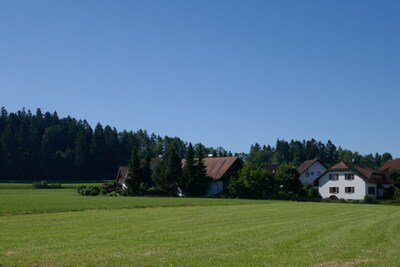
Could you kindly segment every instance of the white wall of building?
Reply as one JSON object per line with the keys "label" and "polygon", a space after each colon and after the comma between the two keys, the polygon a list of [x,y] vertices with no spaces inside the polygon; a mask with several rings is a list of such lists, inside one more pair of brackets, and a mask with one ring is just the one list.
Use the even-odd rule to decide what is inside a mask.
{"label": "white wall of building", "polygon": [[326,171],[326,169],[321,163],[317,161],[312,165],[305,171],[300,175],[299,179],[302,183],[306,183],[311,184],[322,174]]}
{"label": "white wall of building", "polygon": [[[350,171],[330,171],[325,174],[319,181],[319,192],[323,198],[328,198],[333,195],[340,199],[363,200],[368,191],[368,184],[361,178],[352,172]],[[335,181],[329,180],[329,174],[339,174],[339,179]],[[339,193],[335,194],[330,193],[330,187],[339,187]],[[354,174],[354,180],[345,180],[345,174]],[[354,193],[345,193],[345,187],[354,187]],[[376,184],[370,184],[369,186],[376,186]]]}

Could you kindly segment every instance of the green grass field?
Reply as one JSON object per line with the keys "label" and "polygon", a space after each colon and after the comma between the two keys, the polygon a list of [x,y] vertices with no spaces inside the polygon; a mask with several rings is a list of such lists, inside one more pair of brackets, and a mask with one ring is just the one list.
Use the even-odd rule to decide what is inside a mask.
{"label": "green grass field", "polygon": [[0,266],[207,266],[211,265],[218,266],[400,266],[400,208],[396,206],[322,203],[305,203],[285,201],[259,201],[224,199],[144,198],[114,197],[79,197],[73,189],[36,190],[32,189],[0,189]]}

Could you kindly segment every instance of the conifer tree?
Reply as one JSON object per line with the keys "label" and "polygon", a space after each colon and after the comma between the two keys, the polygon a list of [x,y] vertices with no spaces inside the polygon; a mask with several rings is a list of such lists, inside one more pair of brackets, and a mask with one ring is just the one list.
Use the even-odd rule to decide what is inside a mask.
{"label": "conifer tree", "polygon": [[204,146],[201,144],[196,147],[197,160],[196,165],[196,171],[195,180],[192,187],[190,192],[192,196],[205,196],[205,195],[207,191],[210,180],[207,176],[207,173],[205,163],[204,165],[205,151]]}
{"label": "conifer tree", "polygon": [[140,165],[140,160],[138,156],[138,151],[136,147],[133,147],[128,167],[128,172],[127,176],[125,180],[125,185],[127,188],[126,190],[128,195],[139,195],[140,193],[140,174],[141,170]]}
{"label": "conifer tree", "polygon": [[186,160],[186,161],[182,171],[182,178],[180,181],[179,186],[185,196],[191,196],[193,191],[194,181],[196,180],[197,170],[196,163],[194,157],[194,151],[193,147],[191,143],[190,142],[187,149]]}
{"label": "conifer tree", "polygon": [[150,164],[151,160],[150,156],[147,153],[143,161],[141,169],[141,179],[140,190],[141,194],[145,194],[147,191],[152,185],[152,181],[151,176],[152,176],[152,172]]}
{"label": "conifer tree", "polygon": [[178,183],[181,179],[182,171],[181,160],[173,145],[169,144],[166,152],[162,161],[158,164],[154,178],[154,181],[158,189],[165,192],[170,196],[176,196],[178,193]]}

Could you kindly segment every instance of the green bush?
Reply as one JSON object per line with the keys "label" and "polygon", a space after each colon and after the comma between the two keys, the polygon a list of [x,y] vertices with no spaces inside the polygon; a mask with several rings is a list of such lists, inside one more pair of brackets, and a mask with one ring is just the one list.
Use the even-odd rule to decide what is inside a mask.
{"label": "green bush", "polygon": [[377,204],[378,202],[376,199],[369,195],[366,195],[364,198],[363,204],[364,203],[365,204]]}
{"label": "green bush", "polygon": [[394,192],[394,196],[395,200],[400,202],[400,188],[397,188]]}
{"label": "green bush", "polygon": [[33,182],[32,186],[37,189],[53,189],[62,188],[62,185],[60,183],[52,184],[47,184],[49,183],[45,180],[37,182]]}
{"label": "green bush", "polygon": [[100,194],[100,187],[98,186],[93,185],[91,186],[81,186],[77,187],[77,193],[83,196],[96,196]]}
{"label": "green bush", "polygon": [[43,180],[44,181],[33,182],[33,184],[32,184],[34,188],[39,189],[41,189],[48,188],[48,184],[47,181]]}

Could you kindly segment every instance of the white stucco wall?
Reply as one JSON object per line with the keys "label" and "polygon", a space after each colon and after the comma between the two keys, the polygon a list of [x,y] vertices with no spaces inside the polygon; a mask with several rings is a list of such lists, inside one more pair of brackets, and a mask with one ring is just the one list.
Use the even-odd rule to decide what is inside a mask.
{"label": "white stucco wall", "polygon": [[[322,174],[326,171],[326,169],[321,163],[317,161],[312,165],[305,171],[300,175],[299,179],[302,183],[306,183],[311,184]],[[306,172],[309,172],[309,177],[306,177]],[[311,173],[314,173],[312,176]]]}
{"label": "white stucco wall", "polygon": [[[319,192],[323,198],[329,198],[331,195],[335,195],[337,198],[357,200],[363,200],[367,192],[368,186],[366,182],[355,174],[350,171],[340,171],[338,172],[332,171],[326,173],[319,181]],[[329,187],[339,187],[339,193],[335,194],[331,194],[329,191]],[[336,181],[329,180],[329,174],[339,174],[339,179]],[[345,174],[354,174],[354,180],[345,180]],[[345,187],[354,187],[354,193],[345,193]],[[375,183],[370,185],[371,186],[376,185]]]}
{"label": "white stucco wall", "polygon": [[222,181],[212,181],[214,182],[210,182],[209,187],[207,193],[208,196],[218,195],[219,194],[223,191],[224,187],[224,185]]}

